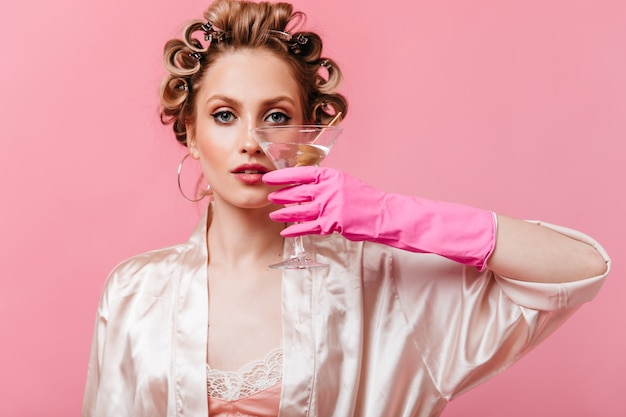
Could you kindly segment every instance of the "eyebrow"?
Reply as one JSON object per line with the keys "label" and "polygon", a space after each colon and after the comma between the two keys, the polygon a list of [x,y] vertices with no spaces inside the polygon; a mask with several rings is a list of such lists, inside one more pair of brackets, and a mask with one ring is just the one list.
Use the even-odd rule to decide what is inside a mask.
{"label": "eyebrow", "polygon": [[279,103],[283,101],[286,101],[295,106],[296,102],[290,97],[285,95],[281,96],[266,100],[261,104],[266,105],[273,105]]}
{"label": "eyebrow", "polygon": [[[271,106],[281,102],[286,101],[295,106],[296,102],[290,97],[286,95],[283,95],[275,97],[263,101],[261,104],[264,106]],[[213,101],[223,101],[233,106],[237,106],[241,104],[238,100],[232,98],[224,95],[217,94],[209,97],[205,103],[209,103]]]}
{"label": "eyebrow", "polygon": [[219,95],[214,95],[207,98],[206,102],[205,100],[205,105],[213,101],[223,101],[231,105],[238,105],[239,103],[240,102],[227,96],[221,95],[217,94]]}

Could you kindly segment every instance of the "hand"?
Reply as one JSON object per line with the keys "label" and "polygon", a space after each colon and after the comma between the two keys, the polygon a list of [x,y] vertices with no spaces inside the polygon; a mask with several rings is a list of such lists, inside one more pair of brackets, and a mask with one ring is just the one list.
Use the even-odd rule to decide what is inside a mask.
{"label": "hand", "polygon": [[280,222],[301,222],[287,227],[281,234],[287,238],[307,234],[330,234],[336,232],[351,240],[377,242],[409,251],[435,253],[465,264],[483,267],[495,244],[495,218],[492,212],[462,205],[434,201],[384,192],[340,171],[328,168],[298,167],[277,170],[263,175],[263,181],[270,185],[292,185],[269,194],[269,200],[277,204],[301,204],[288,206],[269,214],[272,220]]}

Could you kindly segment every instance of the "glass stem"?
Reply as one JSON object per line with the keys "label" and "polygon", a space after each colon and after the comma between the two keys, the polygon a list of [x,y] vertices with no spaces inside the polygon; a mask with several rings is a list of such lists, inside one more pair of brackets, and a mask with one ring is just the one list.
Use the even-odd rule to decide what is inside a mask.
{"label": "glass stem", "polygon": [[306,255],[304,247],[303,240],[302,236],[298,236],[294,238],[294,253],[295,257],[299,258],[303,258],[307,256]]}

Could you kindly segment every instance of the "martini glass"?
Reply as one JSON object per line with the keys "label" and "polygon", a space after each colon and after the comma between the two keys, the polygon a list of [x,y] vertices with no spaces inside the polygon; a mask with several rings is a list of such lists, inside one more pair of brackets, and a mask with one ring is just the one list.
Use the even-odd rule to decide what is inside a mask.
{"label": "martini glass", "polygon": [[[270,160],[271,160],[277,169],[302,166],[319,166],[327,155],[342,131],[341,127],[322,125],[280,125],[254,128],[252,134]],[[315,261],[304,249],[302,236],[295,237],[292,251],[282,263],[270,265],[270,268],[279,269],[296,269],[317,268],[327,266]]]}

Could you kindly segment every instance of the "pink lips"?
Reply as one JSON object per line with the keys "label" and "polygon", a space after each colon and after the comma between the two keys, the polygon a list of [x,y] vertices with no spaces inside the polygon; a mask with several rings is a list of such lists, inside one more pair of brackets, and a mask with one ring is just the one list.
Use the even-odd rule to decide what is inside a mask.
{"label": "pink lips", "polygon": [[235,176],[239,180],[245,184],[252,185],[262,183],[262,175],[270,171],[268,168],[260,164],[243,164],[231,171]]}

